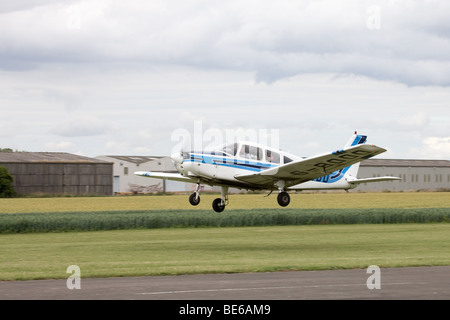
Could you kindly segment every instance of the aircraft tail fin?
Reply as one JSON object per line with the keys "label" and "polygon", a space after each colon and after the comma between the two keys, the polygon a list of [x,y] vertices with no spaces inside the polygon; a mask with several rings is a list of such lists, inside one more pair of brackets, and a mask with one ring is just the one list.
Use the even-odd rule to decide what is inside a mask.
{"label": "aircraft tail fin", "polygon": [[[360,162],[359,162],[347,168],[345,175],[347,181],[355,186],[361,183],[379,182],[384,181],[392,181],[401,180],[401,178],[397,177],[388,176],[369,178],[358,179],[357,177],[358,169],[359,171]],[[358,135],[356,130],[354,134],[350,139],[344,147],[349,147],[357,145],[366,143],[368,137],[364,135]]]}
{"label": "aircraft tail fin", "polygon": [[356,132],[358,131],[355,131],[355,132],[345,146],[345,148],[353,146],[360,144],[364,144],[367,140],[367,136],[365,135],[361,135]]}
{"label": "aircraft tail fin", "polygon": [[[356,130],[355,132],[347,143],[346,142],[345,148],[346,148],[357,145],[366,143],[367,139],[367,136],[358,134]],[[355,179],[356,179],[360,164],[360,162],[357,163],[345,169],[345,176],[349,176]]]}

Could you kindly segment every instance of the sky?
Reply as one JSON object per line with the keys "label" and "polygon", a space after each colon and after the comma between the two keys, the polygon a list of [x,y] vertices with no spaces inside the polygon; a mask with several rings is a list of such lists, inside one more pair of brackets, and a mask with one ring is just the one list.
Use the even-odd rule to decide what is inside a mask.
{"label": "sky", "polygon": [[311,156],[342,148],[354,132],[368,135],[368,142],[388,149],[377,158],[406,159],[450,159],[450,2],[443,0],[346,0],[278,0],[157,0],[143,1],[91,0],[87,1],[17,0],[0,3],[0,148],[37,152],[67,152],[90,157],[102,155],[133,155],[164,156],[187,144],[206,147],[231,139],[241,138],[271,145],[301,156]]}

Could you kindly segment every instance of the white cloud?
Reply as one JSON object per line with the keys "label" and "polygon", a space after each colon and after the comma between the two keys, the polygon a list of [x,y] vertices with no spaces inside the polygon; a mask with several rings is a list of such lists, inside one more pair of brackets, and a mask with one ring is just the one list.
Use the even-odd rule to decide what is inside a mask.
{"label": "white cloud", "polygon": [[450,159],[450,137],[426,137],[422,142],[423,146],[419,149],[412,150],[414,154],[420,155],[421,158],[430,159]]}
{"label": "white cloud", "polygon": [[113,130],[113,124],[105,121],[94,116],[89,116],[84,115],[80,116],[76,116],[67,120],[63,122],[59,122],[54,124],[50,131],[50,133],[66,137],[85,137],[103,135]]}
{"label": "white cloud", "polygon": [[[0,25],[1,30],[9,30],[0,36],[2,52],[2,68],[17,68],[36,67],[44,63],[58,61],[71,63],[90,62],[127,62],[151,64],[188,65],[200,68],[222,68],[255,72],[259,81],[272,82],[282,78],[304,73],[319,73],[358,74],[381,80],[391,80],[413,85],[450,85],[447,75],[450,71],[450,43],[445,31],[450,29],[446,15],[441,13],[450,11],[450,4],[444,1],[438,2],[409,1],[407,5],[389,1],[379,2],[382,25],[378,30],[371,30],[366,27],[368,5],[358,0],[339,2],[333,0],[300,2],[289,0],[277,1],[177,1],[129,2],[125,3],[102,0],[59,3],[53,3],[20,11],[4,13]],[[80,30],[71,30],[66,26],[73,12],[66,12],[72,6],[79,8]]]}
{"label": "white cloud", "polygon": [[3,121],[0,121],[0,138],[9,139],[7,138],[12,138],[17,135],[16,134],[17,127],[17,123],[16,123],[5,121],[1,120]]}
{"label": "white cloud", "polygon": [[114,141],[111,140],[106,142],[104,149],[105,150],[107,154],[124,154],[123,151],[124,150],[129,150],[129,143],[126,142]]}
{"label": "white cloud", "polygon": [[62,151],[64,152],[69,149],[75,146],[73,144],[72,142],[62,141],[60,142],[49,142],[44,144],[44,147],[46,151],[54,152],[58,151]]}
{"label": "white cloud", "polygon": [[[271,129],[280,129],[280,148],[306,156],[342,147],[355,129],[369,135],[370,141],[390,150],[382,156],[414,157],[424,146],[435,153],[431,143],[421,145],[427,137],[450,137],[450,82],[449,1],[345,1],[256,1],[215,1],[167,0],[122,2],[109,0],[87,1],[43,1],[23,1],[0,5],[0,105],[5,106],[0,127],[9,132],[0,134],[1,146],[22,150],[38,151],[59,141],[70,143],[67,149],[93,156],[108,153],[140,153],[169,154],[176,142],[170,139],[175,129],[193,130],[195,121],[202,121],[204,130]],[[380,7],[380,29],[367,29],[369,5]],[[67,23],[79,17],[79,28],[71,28]]]}

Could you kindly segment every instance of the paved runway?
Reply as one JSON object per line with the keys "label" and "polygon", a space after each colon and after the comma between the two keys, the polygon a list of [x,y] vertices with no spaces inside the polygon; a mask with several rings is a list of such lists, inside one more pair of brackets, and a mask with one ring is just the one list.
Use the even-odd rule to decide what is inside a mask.
{"label": "paved runway", "polygon": [[367,283],[370,276],[369,285],[373,287],[376,283],[375,274],[367,273],[367,269],[311,271],[256,273],[167,276],[80,279],[80,289],[67,289],[66,280],[0,281],[0,300],[9,300],[122,300],[253,300],[324,300],[347,299],[354,300],[367,299],[372,300],[421,299],[450,299],[450,266],[438,267],[384,268],[378,270],[380,288],[369,289]]}

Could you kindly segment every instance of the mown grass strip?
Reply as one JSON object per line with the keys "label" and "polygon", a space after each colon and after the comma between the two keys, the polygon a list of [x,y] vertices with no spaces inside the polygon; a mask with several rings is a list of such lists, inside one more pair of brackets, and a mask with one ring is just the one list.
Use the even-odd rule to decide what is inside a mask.
{"label": "mown grass strip", "polygon": [[143,229],[191,227],[234,227],[257,226],[302,225],[329,224],[368,224],[413,223],[450,222],[450,208],[411,208],[407,209],[393,208],[353,209],[284,209],[250,209],[228,210],[222,214],[213,213],[209,210],[152,210],[124,211],[78,212],[31,213],[11,214],[0,214],[0,234],[17,233],[31,233],[110,230]]}
{"label": "mown grass strip", "polygon": [[66,279],[71,275],[66,272],[68,266],[74,264],[80,266],[82,278],[95,277],[136,276],[239,272],[263,272],[289,270],[316,270],[354,268],[366,268],[370,265],[376,265],[380,268],[410,266],[450,265],[450,223],[412,223],[406,224],[364,224],[223,228],[172,228],[86,232],[11,234],[0,236],[0,280],[55,279]]}

